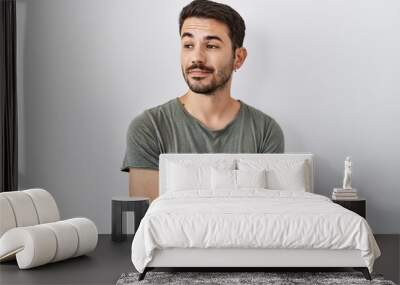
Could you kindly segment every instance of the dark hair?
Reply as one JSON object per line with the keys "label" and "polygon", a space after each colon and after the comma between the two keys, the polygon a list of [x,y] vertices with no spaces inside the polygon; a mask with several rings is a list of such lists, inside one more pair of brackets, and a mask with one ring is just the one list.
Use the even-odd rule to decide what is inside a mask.
{"label": "dark hair", "polygon": [[227,5],[207,0],[195,0],[183,8],[180,14],[179,19],[179,33],[181,33],[182,25],[186,18],[192,17],[207,18],[216,20],[226,24],[229,30],[229,36],[231,40],[232,44],[233,52],[237,48],[242,47],[245,34],[245,23],[243,19],[237,11]]}

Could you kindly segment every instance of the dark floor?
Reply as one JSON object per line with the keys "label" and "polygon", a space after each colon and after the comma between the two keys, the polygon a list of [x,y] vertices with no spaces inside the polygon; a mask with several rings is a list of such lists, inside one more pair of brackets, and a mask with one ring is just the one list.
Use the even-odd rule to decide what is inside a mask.
{"label": "dark floor", "polygon": [[[95,251],[87,256],[83,256],[27,270],[19,270],[15,261],[0,264],[0,285],[13,284],[115,284],[119,277],[124,272],[135,271],[130,259],[130,254],[131,238],[124,242],[118,243],[111,241],[110,235],[100,235],[98,245]],[[375,261],[374,272],[384,274],[385,278],[393,281],[399,284],[400,272],[400,235],[375,235],[376,239],[382,252],[382,256]]]}
{"label": "dark floor", "polygon": [[82,256],[26,270],[19,270],[16,262],[9,262],[0,264],[0,285],[17,284],[115,284],[119,277],[124,272],[131,272],[135,270],[130,259],[131,239],[127,241],[118,243],[111,241],[111,235],[99,235],[98,243],[96,250],[86,256]]}

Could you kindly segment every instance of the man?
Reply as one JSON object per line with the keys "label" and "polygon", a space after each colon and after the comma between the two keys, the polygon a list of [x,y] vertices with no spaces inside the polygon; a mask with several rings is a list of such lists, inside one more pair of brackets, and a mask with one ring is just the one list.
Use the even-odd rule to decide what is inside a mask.
{"label": "man", "polygon": [[160,153],[284,153],[284,138],[282,130],[273,118],[239,100],[231,98],[232,73],[241,67],[248,53],[243,46],[245,31],[245,24],[241,16],[229,6],[206,0],[196,0],[184,7],[180,14],[179,25],[181,40],[181,66],[183,76],[189,88],[188,92],[163,104],[146,110],[134,119],[130,124],[127,135],[127,149],[121,170],[129,173],[129,196],[146,196],[153,200],[158,196],[158,162]]}

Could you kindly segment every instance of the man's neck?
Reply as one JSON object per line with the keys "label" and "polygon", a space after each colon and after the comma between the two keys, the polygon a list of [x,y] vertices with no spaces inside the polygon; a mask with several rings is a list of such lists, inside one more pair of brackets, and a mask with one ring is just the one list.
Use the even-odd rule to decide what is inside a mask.
{"label": "man's neck", "polygon": [[240,103],[234,99],[230,96],[230,92],[226,92],[226,90],[220,90],[223,92],[217,92],[212,95],[208,95],[200,94],[193,92],[190,90],[184,95],[179,98],[180,102],[184,105],[185,108],[191,115],[199,120],[212,129],[221,129],[227,124],[234,119],[238,112],[240,108]]}

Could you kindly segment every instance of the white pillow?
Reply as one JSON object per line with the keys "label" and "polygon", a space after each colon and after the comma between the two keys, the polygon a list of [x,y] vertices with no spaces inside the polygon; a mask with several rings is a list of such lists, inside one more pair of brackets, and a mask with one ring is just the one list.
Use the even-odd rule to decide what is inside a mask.
{"label": "white pillow", "polygon": [[169,175],[167,181],[168,182],[167,189],[174,191],[181,191],[191,189],[205,189],[210,188],[209,179],[206,177],[209,176],[210,167],[193,166],[186,166],[181,164],[173,163],[169,163],[168,168]]}
{"label": "white pillow", "polygon": [[220,160],[211,162],[207,162],[192,160],[177,160],[173,161],[167,161],[167,168],[166,191],[180,191],[197,189],[210,190],[211,188],[211,168],[213,167],[217,169],[234,169],[235,165],[235,160]]}
{"label": "white pillow", "polygon": [[260,170],[236,170],[237,182],[237,188],[267,188],[267,173],[266,169],[262,169]]}
{"label": "white pillow", "polygon": [[284,159],[272,159],[266,160],[258,159],[254,160],[244,159],[238,159],[237,163],[240,170],[256,170],[267,169],[267,189],[280,190],[307,191],[311,191],[308,179],[309,174],[307,168],[306,160]]}
{"label": "white pillow", "polygon": [[211,167],[211,189],[213,190],[224,189],[228,189],[232,190],[236,189],[236,170],[228,169],[217,169],[213,167],[212,169]]}
{"label": "white pillow", "polygon": [[258,170],[250,170],[252,171],[240,170],[219,169],[211,168],[211,189],[214,190],[237,190],[243,188],[266,188],[267,184],[266,169]]}

